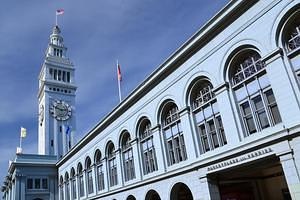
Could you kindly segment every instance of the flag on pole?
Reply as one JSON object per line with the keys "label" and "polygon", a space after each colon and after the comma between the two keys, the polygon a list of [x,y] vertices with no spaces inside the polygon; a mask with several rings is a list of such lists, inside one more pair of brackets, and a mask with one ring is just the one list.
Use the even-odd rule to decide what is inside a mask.
{"label": "flag on pole", "polygon": [[60,15],[64,14],[64,9],[60,9],[56,10],[56,15]]}
{"label": "flag on pole", "polygon": [[67,136],[69,134],[71,129],[70,126],[67,126],[66,133]]}
{"label": "flag on pole", "polygon": [[122,81],[122,77],[121,72],[120,65],[118,62],[117,67],[117,73],[118,81]]}
{"label": "flag on pole", "polygon": [[25,138],[27,134],[26,128],[21,127],[21,138]]}

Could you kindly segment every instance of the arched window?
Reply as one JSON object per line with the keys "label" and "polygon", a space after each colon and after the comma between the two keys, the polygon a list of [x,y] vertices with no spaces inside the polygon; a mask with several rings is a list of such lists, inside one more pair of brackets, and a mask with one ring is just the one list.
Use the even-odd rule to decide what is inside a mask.
{"label": "arched window", "polygon": [[195,83],[192,89],[191,96],[191,103],[194,116],[198,129],[199,135],[201,152],[205,153],[206,152],[227,144],[227,142],[224,131],[222,121],[216,99],[214,94],[212,91],[212,86],[210,82],[206,80],[200,80]]}
{"label": "arched window", "polygon": [[77,197],[77,192],[76,181],[75,170],[72,166],[70,174],[70,178],[72,186],[71,185],[72,189],[72,199],[76,199]]}
{"label": "arched window", "polygon": [[164,107],[162,114],[162,127],[164,135],[166,150],[169,165],[174,165],[172,164],[178,163],[187,159],[186,150],[184,140],[184,136],[182,131],[180,118],[178,113],[178,109],[175,103],[171,102],[168,102]]}
{"label": "arched window", "polygon": [[245,136],[255,133],[281,122],[281,118],[279,112],[275,98],[266,73],[265,68],[265,63],[261,59],[260,55],[256,51],[252,50],[245,50],[241,54],[234,59],[231,65],[232,69],[231,77],[231,81],[232,87],[235,93],[241,118],[244,126],[245,132]]}
{"label": "arched window", "polygon": [[66,195],[64,196],[66,196],[66,200],[70,200],[70,181],[68,172],[66,172],[65,175],[65,191]]}
{"label": "arched window", "polygon": [[83,172],[83,168],[81,163],[79,163],[77,169],[77,171],[79,179],[79,184],[78,182],[79,186],[79,196],[82,197],[85,195],[84,184]]}
{"label": "arched window", "polygon": [[108,166],[109,172],[109,176],[110,186],[114,186],[118,184],[117,169],[116,157],[114,144],[111,141],[108,145],[107,150]]}
{"label": "arched window", "polygon": [[64,183],[63,176],[60,176],[60,182],[59,186],[60,190],[60,200],[64,200],[64,186],[63,188]]}
{"label": "arched window", "polygon": [[93,189],[93,179],[92,170],[91,161],[90,157],[87,157],[85,163],[86,177],[87,181],[86,179],[87,184],[88,194],[90,194],[94,192]]}
{"label": "arched window", "polygon": [[298,13],[294,14],[289,21],[286,26],[283,35],[283,42],[285,46],[285,48],[288,54],[288,58],[290,59],[292,65],[297,77],[298,81],[300,82],[300,34],[300,13],[298,10]]}
{"label": "arched window", "polygon": [[127,131],[122,134],[121,144],[121,148],[123,160],[124,176],[125,181],[128,181],[134,179],[135,177],[134,160],[132,147],[130,143],[131,140],[130,135]]}
{"label": "arched window", "polygon": [[145,118],[141,120],[141,122],[138,129],[140,140],[140,145],[142,157],[143,164],[143,168],[144,174],[148,174],[152,172],[157,170],[157,164],[155,150],[153,141],[153,137],[151,128],[151,124],[149,120]]}
{"label": "arched window", "polygon": [[101,160],[101,153],[99,149],[97,149],[95,153],[94,162],[96,166],[96,176],[97,186],[97,190],[100,191],[104,189],[105,188],[104,185],[104,177],[103,166],[103,162]]}

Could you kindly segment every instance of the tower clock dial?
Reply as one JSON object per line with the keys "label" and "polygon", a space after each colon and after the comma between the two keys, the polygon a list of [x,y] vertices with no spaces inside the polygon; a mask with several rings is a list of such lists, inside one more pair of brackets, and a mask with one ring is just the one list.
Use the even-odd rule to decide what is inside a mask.
{"label": "tower clock dial", "polygon": [[62,121],[66,120],[70,118],[72,114],[72,110],[70,106],[65,102],[60,100],[55,100],[50,108],[50,112],[54,118],[55,118],[60,121]]}

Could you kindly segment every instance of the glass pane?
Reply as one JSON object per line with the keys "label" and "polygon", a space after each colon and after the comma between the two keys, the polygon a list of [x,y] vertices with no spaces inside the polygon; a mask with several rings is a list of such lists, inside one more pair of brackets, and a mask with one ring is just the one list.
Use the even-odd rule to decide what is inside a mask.
{"label": "glass pane", "polygon": [[274,123],[276,124],[281,122],[282,121],[281,118],[277,105],[275,105],[271,107],[271,111],[274,119]]}
{"label": "glass pane", "polygon": [[259,90],[259,86],[257,80],[255,80],[247,84],[247,87],[249,95],[253,95],[255,93]]}
{"label": "glass pane", "polygon": [[203,113],[201,109],[199,112],[195,113],[196,122],[199,123],[203,121],[204,119]]}
{"label": "glass pane", "polygon": [[275,98],[273,93],[272,90],[269,90],[265,92],[267,99],[268,103],[270,104],[275,103]]}
{"label": "glass pane", "polygon": [[258,113],[258,117],[261,125],[262,127],[262,129],[269,127],[269,124],[267,116],[265,110],[263,110],[263,111]]}
{"label": "glass pane", "polygon": [[253,97],[253,102],[256,110],[263,109],[264,109],[264,106],[260,95],[258,96],[254,98]]}
{"label": "glass pane", "polygon": [[213,112],[216,113],[214,114],[219,113],[219,108],[217,102],[216,102],[212,104],[213,110]]}
{"label": "glass pane", "polygon": [[172,137],[172,134],[170,128],[167,128],[165,131],[165,135],[166,139],[168,139]]}
{"label": "glass pane", "polygon": [[43,180],[42,178],[42,189],[48,189],[48,180],[44,178]]}
{"label": "glass pane", "polygon": [[235,91],[235,96],[236,94],[237,101],[240,101],[246,98],[247,97],[247,93],[245,87],[242,87],[240,88]]}
{"label": "glass pane", "polygon": [[244,115],[246,116],[247,115],[251,114],[251,111],[248,100],[247,102],[243,103],[241,106],[243,114]]}
{"label": "glass pane", "polygon": [[40,189],[40,179],[35,179],[35,189]]}
{"label": "glass pane", "polygon": [[171,128],[172,130],[172,134],[175,135],[179,132],[178,131],[176,124],[174,124],[174,126],[173,124]]}
{"label": "glass pane", "polygon": [[208,118],[212,116],[212,110],[210,106],[209,106],[205,108],[204,109],[204,114],[205,118]]}
{"label": "glass pane", "polygon": [[264,89],[264,88],[269,86],[270,84],[268,78],[266,74],[262,75],[264,76],[259,77],[259,83],[261,88]]}
{"label": "glass pane", "polygon": [[254,122],[252,115],[250,117],[246,118],[246,124],[248,128],[249,133],[251,134],[256,132],[256,130]]}
{"label": "glass pane", "polygon": [[27,179],[27,189],[33,189],[33,179]]}

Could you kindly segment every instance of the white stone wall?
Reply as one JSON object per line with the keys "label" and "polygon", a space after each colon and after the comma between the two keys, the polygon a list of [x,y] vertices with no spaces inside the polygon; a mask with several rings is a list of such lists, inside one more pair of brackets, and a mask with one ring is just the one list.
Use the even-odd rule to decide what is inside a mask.
{"label": "white stone wall", "polygon": [[[300,111],[299,102],[300,98],[297,83],[292,77],[291,66],[287,59],[285,51],[279,49],[284,46],[276,38],[282,29],[279,17],[284,18],[285,14],[296,5],[300,3],[299,0],[290,1],[286,0],[266,0],[258,2],[250,8],[218,34],[173,72],[162,80],[151,90],[113,121],[90,141],[59,166],[59,175],[63,176],[66,172],[70,173],[72,166],[76,170],[78,162],[84,166],[85,160],[88,156],[93,160],[95,151],[100,149],[103,159],[106,155],[106,147],[109,141],[113,142],[116,150],[120,148],[120,135],[126,129],[131,135],[131,139],[136,141],[138,121],[145,115],[150,121],[153,128],[158,125],[153,134],[158,162],[158,171],[148,175],[139,177],[138,169],[142,170],[141,163],[136,162],[138,155],[135,154],[136,179],[128,182],[123,182],[120,153],[117,155],[119,178],[119,184],[111,188],[107,188],[101,193],[101,199],[124,199],[131,194],[142,200],[150,189],[157,191],[162,199],[168,199],[173,185],[178,182],[185,183],[191,190],[195,199],[216,199],[218,195],[216,186],[204,177],[200,178],[198,171],[187,172],[179,175],[172,175],[198,166],[198,168],[217,159],[222,159],[226,157],[257,146],[289,136],[289,129],[295,129],[300,123]],[[237,49],[250,47],[256,49],[266,63],[266,70],[281,114],[282,122],[253,135],[245,137],[235,101],[234,95],[230,87],[228,63]],[[200,154],[197,132],[189,108],[188,94],[191,83],[198,77],[205,77],[210,80],[216,91],[216,96],[223,122],[228,144],[205,154]],[[181,117],[187,149],[188,159],[168,167],[166,160],[166,154],[162,131],[159,127],[161,108],[166,100],[174,101],[182,113]],[[295,173],[300,173],[300,145],[299,138],[293,138],[291,148],[295,162]],[[133,143],[135,151],[140,154],[139,141]],[[287,176],[288,165],[283,164],[284,172]],[[188,43],[193,44],[199,37]],[[97,131],[97,126],[90,134]],[[161,73],[164,67],[156,72]],[[229,8],[224,14],[231,12]],[[236,5],[243,1],[236,1]],[[214,25],[218,22],[213,22],[210,26]]]}

